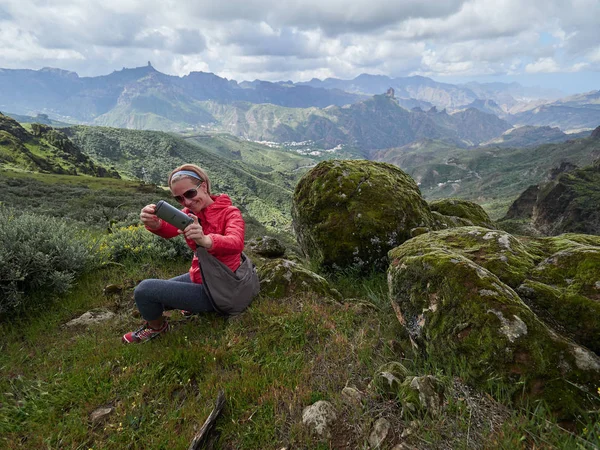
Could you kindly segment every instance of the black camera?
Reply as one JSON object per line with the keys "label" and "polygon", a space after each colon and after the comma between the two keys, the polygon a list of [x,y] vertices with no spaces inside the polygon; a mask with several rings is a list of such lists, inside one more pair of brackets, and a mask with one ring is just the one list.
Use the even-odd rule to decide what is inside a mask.
{"label": "black camera", "polygon": [[174,207],[165,201],[161,200],[156,204],[155,215],[170,224],[182,230],[183,230],[188,226],[194,221],[193,219],[183,212]]}

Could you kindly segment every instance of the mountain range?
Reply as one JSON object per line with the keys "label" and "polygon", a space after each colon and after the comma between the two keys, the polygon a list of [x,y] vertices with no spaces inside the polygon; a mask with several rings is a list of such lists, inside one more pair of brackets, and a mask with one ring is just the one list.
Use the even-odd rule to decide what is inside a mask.
{"label": "mountain range", "polygon": [[[46,114],[50,119],[74,123],[169,131],[213,130],[227,132],[249,139],[302,140],[312,139],[326,145],[335,142],[359,146],[364,139],[356,136],[354,123],[364,119],[361,111],[372,111],[377,118],[385,114],[387,106],[375,100],[375,106],[383,106],[383,110],[372,110],[373,104],[359,105],[393,88],[397,106],[404,110],[418,113],[413,116],[403,115],[413,130],[427,130],[432,122],[420,113],[434,109],[450,116],[472,110],[496,116],[506,122],[496,135],[489,135],[487,126],[493,119],[467,112],[471,126],[482,131],[475,134],[456,131],[456,126],[452,125],[450,135],[424,137],[441,138],[464,145],[475,145],[499,136],[513,126],[550,126],[560,128],[562,132],[594,129],[600,122],[599,91],[560,99],[561,92],[521,86],[516,83],[498,83],[454,85],[419,76],[400,78],[363,74],[352,80],[329,79],[298,82],[237,81],[219,77],[211,73],[194,72],[182,77],[166,75],[149,65],[117,71],[105,76],[79,77],[76,73],[58,69],[24,70],[0,69],[0,111],[18,115]],[[406,144],[406,140],[393,137],[399,126],[381,127],[377,141],[362,150],[368,150],[386,145],[400,146]],[[414,132],[415,139],[422,137],[422,133]],[[459,115],[454,122],[464,121]],[[408,128],[405,122],[399,127]]]}

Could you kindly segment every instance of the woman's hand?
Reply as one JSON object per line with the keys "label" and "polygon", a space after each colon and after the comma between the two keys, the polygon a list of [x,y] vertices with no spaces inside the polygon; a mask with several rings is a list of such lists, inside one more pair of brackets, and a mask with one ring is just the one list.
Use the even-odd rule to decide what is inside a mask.
{"label": "woman's hand", "polygon": [[142,208],[140,215],[140,219],[144,225],[150,229],[155,230],[159,228],[161,224],[159,218],[155,215],[156,205],[154,204],[150,204]]}
{"label": "woman's hand", "polygon": [[199,223],[197,217],[192,214],[187,214],[195,221],[184,229],[186,230],[179,230],[179,233],[184,235],[186,239],[192,240],[198,245],[203,247],[207,249],[211,248],[213,243],[211,237],[204,234],[202,227]]}

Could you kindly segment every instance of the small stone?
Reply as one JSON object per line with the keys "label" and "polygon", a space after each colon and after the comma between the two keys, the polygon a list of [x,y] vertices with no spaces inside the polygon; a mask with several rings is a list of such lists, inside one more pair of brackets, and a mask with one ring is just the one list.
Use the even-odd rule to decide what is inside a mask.
{"label": "small stone", "polygon": [[417,227],[410,230],[411,236],[414,237],[430,232],[430,229],[426,227]]}
{"label": "small stone", "polygon": [[375,423],[372,431],[368,439],[369,445],[374,449],[380,448],[380,447],[385,440],[389,432],[391,425],[389,421],[384,418],[379,418]]}
{"label": "small stone", "polygon": [[105,310],[92,310],[83,314],[79,317],[72,320],[64,325],[68,327],[79,326],[87,326],[103,322],[114,318],[115,314],[109,311]]}
{"label": "small stone", "polygon": [[361,405],[362,401],[363,395],[359,390],[353,387],[347,387],[349,386],[343,388],[342,393],[342,397],[345,403],[356,406]]}
{"label": "small stone", "polygon": [[337,420],[335,409],[330,402],[321,400],[305,408],[304,408],[302,416],[303,424],[309,427],[320,436],[324,436],[326,437],[330,436],[330,425]]}
{"label": "small stone", "polygon": [[108,284],[103,290],[103,294],[106,296],[120,293],[125,289],[121,286],[113,284]]}
{"label": "small stone", "polygon": [[437,415],[441,412],[444,396],[444,386],[436,377],[429,375],[425,376],[419,377],[414,377],[410,383],[410,388],[418,391],[419,400],[422,407],[433,415]]}
{"label": "small stone", "polygon": [[102,422],[114,411],[114,407],[100,407],[95,410],[90,414],[89,419],[92,424],[98,424]]}
{"label": "small stone", "polygon": [[416,448],[406,443],[400,443],[398,444],[391,449],[393,450],[416,450]]}

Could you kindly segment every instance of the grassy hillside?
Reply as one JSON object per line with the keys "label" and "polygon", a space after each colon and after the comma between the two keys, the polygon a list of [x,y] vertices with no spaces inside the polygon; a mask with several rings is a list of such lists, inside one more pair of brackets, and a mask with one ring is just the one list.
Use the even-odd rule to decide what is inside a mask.
{"label": "grassy hillside", "polygon": [[17,121],[0,113],[0,167],[6,167],[19,170],[37,171],[62,174],[82,174],[94,176],[118,178],[118,172],[113,168],[106,168],[85,154],[60,131],[46,125],[36,123],[27,125],[27,128],[22,127]]}
{"label": "grassy hillside", "polygon": [[557,144],[549,144],[531,148],[504,149],[495,147],[468,150],[457,148],[439,141],[424,141],[400,148],[381,151],[374,156],[376,160],[393,163],[405,170],[417,181],[424,196],[429,199],[456,197],[472,200],[482,205],[494,220],[503,217],[512,202],[530,185],[539,183],[546,175],[550,169],[566,161],[582,166],[588,165],[600,156],[600,141],[588,138]]}
{"label": "grassy hillside", "polygon": [[[0,189],[3,205],[37,213],[41,224],[49,216],[60,217],[75,230],[89,255],[90,265],[69,293],[52,296],[41,285],[25,306],[0,320],[0,447],[11,450],[37,448],[84,449],[186,449],[210,412],[219,389],[225,390],[226,405],[210,438],[214,448],[231,449],[297,448],[301,449],[370,448],[369,438],[379,418],[388,420],[391,429],[381,449],[392,449],[398,444],[417,449],[492,448],[574,448],[590,450],[600,445],[600,424],[583,417],[571,424],[575,433],[568,432],[540,405],[513,404],[510,394],[516,389],[490,380],[489,387],[478,391],[462,382],[468,376],[458,354],[454,365],[440,367],[414,353],[389,300],[385,273],[361,278],[352,273],[339,273],[328,281],[344,296],[340,302],[302,291],[281,300],[262,294],[241,317],[230,319],[208,314],[185,318],[174,312],[171,316],[172,332],[141,346],[124,346],[119,341],[122,334],[139,326],[132,291],[140,279],[167,278],[187,272],[191,255],[180,241],[139,240],[153,236],[137,226],[140,206],[168,195],[150,181],[163,182],[167,172],[181,162],[196,162],[208,169],[219,188],[235,196],[246,212],[262,212],[261,220],[273,220],[271,229],[285,229],[285,208],[290,206],[289,194],[295,183],[295,170],[312,159],[223,136],[189,136],[187,140],[163,133],[74,126],[67,133],[94,159],[118,167],[124,176],[144,178],[148,181],[37,173],[0,169]],[[444,389],[443,413],[438,416],[405,407],[396,395],[370,383],[385,363],[400,361],[412,376],[435,375]],[[435,157],[440,169],[464,170],[463,163],[482,173],[488,165],[502,174],[502,155],[491,152],[469,160],[466,153],[434,143],[437,148],[416,150],[411,163],[423,165]],[[329,437],[318,438],[302,425],[303,409],[319,400],[328,400],[336,407],[337,419]],[[69,327],[65,323],[96,307],[115,313],[114,318],[97,325]],[[39,226],[38,237],[59,242],[63,236]],[[346,387],[354,387],[362,399],[354,403],[341,392]],[[111,409],[105,419],[95,422],[90,415],[99,407]],[[516,152],[511,159],[517,167],[526,167],[529,159]],[[251,236],[266,232],[247,215]],[[592,144],[586,140],[573,143],[572,154],[585,154],[579,146]],[[444,159],[443,155],[466,159],[455,162]],[[288,246],[288,257],[300,260]],[[548,147],[545,154],[561,153]],[[0,252],[6,265],[10,257]]]}
{"label": "grassy hillside", "polygon": [[[225,192],[231,196],[235,204],[245,210],[262,223],[274,227],[290,228],[289,214],[292,190],[298,174],[277,171],[267,166],[255,164],[249,165],[240,160],[233,160],[219,155],[219,150],[208,149],[212,147],[221,148],[222,154],[239,152],[239,148],[229,147],[227,142],[219,138],[207,145],[196,145],[180,137],[162,132],[139,131],[97,127],[78,126],[66,129],[66,134],[87,153],[102,163],[114,165],[126,176],[162,185],[166,185],[166,178],[170,170],[183,163],[195,163],[206,169],[211,179],[214,193]],[[281,160],[287,159],[291,161],[298,159],[293,155],[286,155],[280,151]]]}
{"label": "grassy hillside", "polygon": [[[123,346],[119,336],[140,324],[133,312],[132,290],[137,280],[148,277],[167,278],[186,271],[189,262],[181,260],[166,264],[156,259],[129,258],[117,266],[106,266],[82,277],[73,291],[52,303],[47,300],[38,308],[32,307],[24,314],[1,324],[0,381],[0,446],[10,450],[26,448],[161,449],[185,449],[210,412],[219,389],[226,393],[226,405],[211,436],[214,448],[233,449],[296,448],[306,449],[369,448],[368,440],[377,419],[385,418],[390,424],[390,432],[382,448],[389,449],[401,442],[414,449],[483,448],[594,448],[596,430],[588,424],[585,432],[574,436],[556,424],[543,407],[513,406],[502,388],[479,392],[461,383],[461,370],[434,366],[409,352],[408,344],[387,297],[385,276],[374,276],[358,282],[351,274],[331,281],[346,299],[343,304],[306,293],[279,300],[262,295],[242,316],[231,320],[208,314],[184,318],[176,314],[171,315],[172,333],[140,346]],[[391,361],[401,361],[412,375],[435,375],[445,387],[444,413],[440,416],[406,411],[398,400],[368,386],[381,365]],[[329,438],[318,438],[302,425],[302,409],[319,400],[328,400],[335,406],[338,418]],[[116,312],[115,318],[98,325],[67,327],[63,324],[94,307]],[[346,387],[355,387],[364,399],[355,405],[340,393]],[[102,421],[92,422],[91,413],[102,406],[112,411]],[[117,286],[111,291],[103,289],[108,285]]]}
{"label": "grassy hillside", "polygon": [[47,114],[37,114],[35,117],[33,116],[22,115],[10,113],[5,113],[5,115],[10,117],[14,119],[18,122],[22,124],[27,123],[38,123],[48,125],[57,128],[66,127],[74,124],[55,120],[50,118]]}
{"label": "grassy hillside", "polygon": [[0,169],[0,191],[2,195],[2,205],[17,208],[22,211],[31,211],[47,216],[62,218],[84,223],[89,227],[107,229],[118,223],[126,224],[139,222],[139,211],[144,205],[166,198],[166,191],[153,185],[132,181],[80,176],[48,174]]}

